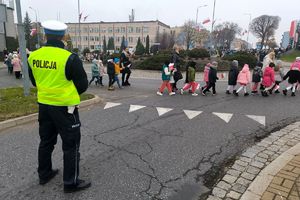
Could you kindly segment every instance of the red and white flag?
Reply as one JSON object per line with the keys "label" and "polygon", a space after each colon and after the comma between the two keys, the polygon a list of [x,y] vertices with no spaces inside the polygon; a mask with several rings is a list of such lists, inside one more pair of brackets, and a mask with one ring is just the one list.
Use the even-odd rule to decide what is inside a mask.
{"label": "red and white flag", "polygon": [[37,30],[35,29],[31,29],[30,37],[31,36],[33,36],[37,34]]}
{"label": "red and white flag", "polygon": [[209,18],[205,19],[202,23],[202,24],[206,24],[210,22],[210,19]]}

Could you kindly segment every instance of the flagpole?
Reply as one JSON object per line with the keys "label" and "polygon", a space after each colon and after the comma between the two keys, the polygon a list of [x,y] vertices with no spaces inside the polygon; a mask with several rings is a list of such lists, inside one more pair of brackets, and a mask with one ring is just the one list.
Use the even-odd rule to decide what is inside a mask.
{"label": "flagpole", "polygon": [[79,30],[79,47],[78,45],[79,54],[81,51],[81,29],[80,22],[81,24],[80,20],[81,22],[80,8],[80,0],[78,0],[78,16],[79,28],[78,32]]}
{"label": "flagpole", "polygon": [[249,32],[250,24],[252,19],[252,15],[250,13],[246,13],[244,14],[249,16],[249,21],[247,33],[247,49],[249,49],[249,42],[248,44],[249,38]]}
{"label": "flagpole", "polygon": [[214,20],[215,16],[215,10],[216,0],[214,0],[213,13],[212,23],[211,30],[211,35],[210,33],[211,37],[210,35],[211,39],[211,45],[210,52],[210,56],[212,56],[213,42],[213,37],[212,36],[214,27],[215,19]]}

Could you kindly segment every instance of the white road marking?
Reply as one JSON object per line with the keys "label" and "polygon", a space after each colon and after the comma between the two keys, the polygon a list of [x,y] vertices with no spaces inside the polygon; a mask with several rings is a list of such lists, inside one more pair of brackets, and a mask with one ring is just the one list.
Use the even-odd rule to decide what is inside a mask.
{"label": "white road marking", "polygon": [[234,114],[228,113],[219,113],[213,112],[212,114],[216,115],[217,116],[223,120],[227,123],[229,123],[229,122],[231,119],[233,115]]}
{"label": "white road marking", "polygon": [[248,115],[245,115],[249,118],[252,119],[257,122],[264,126],[266,125],[266,117],[264,116]]}
{"label": "white road marking", "polygon": [[167,113],[168,112],[172,111],[174,109],[169,108],[157,107],[156,108],[159,116],[161,116]]}
{"label": "white road marking", "polygon": [[194,118],[202,113],[202,111],[197,111],[187,110],[183,110],[186,115],[189,119],[193,119]]}
{"label": "white road marking", "polygon": [[117,103],[107,102],[104,108],[105,109],[111,108],[114,107],[121,105],[121,103]]}
{"label": "white road marking", "polygon": [[147,106],[135,105],[130,105],[129,112],[129,113],[132,112],[139,110],[146,107]]}

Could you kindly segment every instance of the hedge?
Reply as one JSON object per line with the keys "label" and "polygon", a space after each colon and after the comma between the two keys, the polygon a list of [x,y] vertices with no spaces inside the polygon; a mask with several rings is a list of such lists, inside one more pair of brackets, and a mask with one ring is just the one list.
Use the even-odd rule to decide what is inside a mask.
{"label": "hedge", "polygon": [[191,58],[209,58],[210,56],[209,52],[205,49],[201,49],[195,48],[191,50],[188,50],[187,52],[187,56]]}
{"label": "hedge", "polygon": [[230,61],[237,60],[238,60],[239,64],[240,69],[241,68],[245,65],[243,64],[248,64],[250,68],[254,68],[255,67],[257,63],[257,59],[253,54],[245,52],[238,52],[236,53],[232,55],[230,55],[226,56],[222,59]]}

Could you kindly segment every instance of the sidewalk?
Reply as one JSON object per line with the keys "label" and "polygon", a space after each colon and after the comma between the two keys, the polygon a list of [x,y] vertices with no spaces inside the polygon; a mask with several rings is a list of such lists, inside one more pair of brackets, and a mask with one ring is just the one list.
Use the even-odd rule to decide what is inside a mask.
{"label": "sidewalk", "polygon": [[226,200],[230,199],[253,200],[300,200],[300,121],[284,128],[281,130],[273,133],[268,137],[263,140],[243,153],[227,171],[226,175],[217,183],[208,199],[209,200]]}

